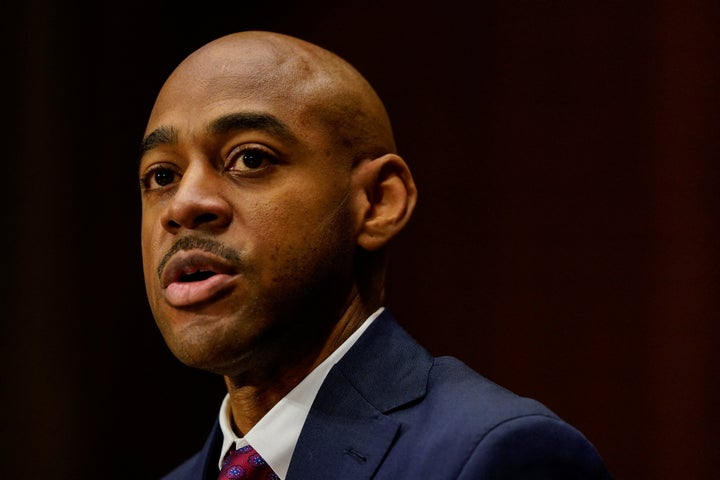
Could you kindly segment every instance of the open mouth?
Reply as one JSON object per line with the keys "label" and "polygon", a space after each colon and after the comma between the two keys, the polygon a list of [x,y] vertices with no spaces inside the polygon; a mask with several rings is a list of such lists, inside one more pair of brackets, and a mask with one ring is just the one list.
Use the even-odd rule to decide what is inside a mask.
{"label": "open mouth", "polygon": [[205,280],[217,274],[216,272],[208,270],[201,270],[190,273],[183,273],[179,276],[178,281],[182,283],[197,282]]}
{"label": "open mouth", "polygon": [[215,276],[226,274],[233,275],[236,271],[235,266],[228,264],[221,259],[203,252],[180,252],[173,256],[161,273],[161,281],[164,288],[173,283],[187,284],[205,281]]}
{"label": "open mouth", "polygon": [[208,269],[186,269],[185,271],[177,272],[173,279],[165,288],[164,294],[167,301],[172,305],[179,308],[195,306],[215,300],[222,297],[232,286],[235,275],[230,274]]}
{"label": "open mouth", "polygon": [[195,306],[210,302],[222,297],[234,287],[238,272],[237,267],[221,258],[200,250],[177,252],[167,263],[162,270],[160,281],[163,289],[165,298],[171,306],[181,308]]}

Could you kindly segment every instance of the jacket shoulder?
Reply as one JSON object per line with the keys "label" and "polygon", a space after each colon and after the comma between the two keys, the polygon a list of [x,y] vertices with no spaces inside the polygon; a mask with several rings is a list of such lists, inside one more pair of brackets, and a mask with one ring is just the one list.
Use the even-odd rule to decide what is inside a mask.
{"label": "jacket shoulder", "polygon": [[[453,478],[462,479],[486,478],[503,479],[564,479],[603,480],[611,478],[597,450],[581,432],[539,401],[516,394],[481,375],[454,357],[436,357],[429,373],[426,395],[421,402],[393,414],[403,426],[397,442],[395,454],[412,451],[418,452],[417,445],[422,445],[423,452],[419,458],[431,457],[431,452],[442,450],[456,452],[447,458],[450,468],[454,469]],[[430,466],[418,461],[421,468]]]}

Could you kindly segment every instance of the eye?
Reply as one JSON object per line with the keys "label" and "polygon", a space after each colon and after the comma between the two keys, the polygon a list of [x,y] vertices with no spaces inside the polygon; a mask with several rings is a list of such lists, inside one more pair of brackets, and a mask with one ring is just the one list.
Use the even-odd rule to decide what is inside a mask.
{"label": "eye", "polygon": [[175,178],[175,173],[168,169],[159,169],[154,172],[153,177],[154,181],[160,186],[165,186],[170,184]]}
{"label": "eye", "polygon": [[259,172],[273,165],[278,163],[277,157],[266,148],[258,145],[246,145],[233,149],[228,158],[228,163],[227,170],[233,173],[242,173],[242,174]]}
{"label": "eye", "polygon": [[140,179],[141,186],[146,190],[151,190],[159,188],[162,188],[177,182],[179,180],[180,174],[171,168],[163,166],[158,166],[148,170]]}

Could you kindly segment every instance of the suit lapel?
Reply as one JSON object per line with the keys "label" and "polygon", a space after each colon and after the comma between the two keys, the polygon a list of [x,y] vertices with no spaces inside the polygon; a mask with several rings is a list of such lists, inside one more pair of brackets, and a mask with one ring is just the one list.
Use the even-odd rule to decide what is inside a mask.
{"label": "suit lapel", "polygon": [[410,337],[394,320],[387,310],[377,319],[327,376],[314,402],[297,443],[286,480],[323,479],[363,480],[371,477],[391,446],[400,426],[398,422],[384,414],[416,400],[424,395],[432,357]]}
{"label": "suit lapel", "polygon": [[222,433],[217,419],[210,434],[198,458],[203,460],[199,461],[195,472],[193,478],[207,480],[217,480],[218,474],[218,463],[222,442]]}
{"label": "suit lapel", "polygon": [[370,477],[389,447],[399,427],[396,422],[384,416],[364,400],[342,375],[338,370],[330,371],[327,381],[332,382],[332,388],[322,389],[319,393],[305,423],[294,452],[286,480],[299,479],[365,479]]}

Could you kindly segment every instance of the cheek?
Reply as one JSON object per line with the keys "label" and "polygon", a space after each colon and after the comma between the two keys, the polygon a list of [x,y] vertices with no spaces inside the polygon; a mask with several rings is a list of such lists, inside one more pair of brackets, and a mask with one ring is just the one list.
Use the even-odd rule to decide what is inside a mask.
{"label": "cheek", "polygon": [[162,253],[158,237],[159,233],[157,229],[150,228],[147,222],[143,221],[141,228],[141,257],[146,291],[151,305],[155,303],[160,290],[160,283],[157,271],[157,266]]}
{"label": "cheek", "polygon": [[249,229],[255,232],[258,242],[267,246],[266,253],[272,258],[285,256],[287,250],[301,252],[305,251],[312,256],[327,248],[333,248],[340,239],[351,236],[353,223],[345,196],[340,194],[319,196],[314,197],[303,191],[303,194],[279,196],[267,201],[253,209],[247,221],[254,226]]}
{"label": "cheek", "polygon": [[278,285],[296,285],[312,282],[313,278],[325,278],[345,275],[352,262],[352,252],[354,248],[353,223],[346,204],[342,202],[327,206],[310,208],[307,202],[298,201],[293,207],[280,211],[275,211],[272,222],[265,223],[263,235],[266,241],[264,252],[269,265],[270,283]]}

